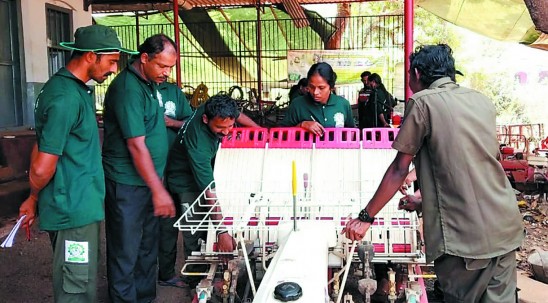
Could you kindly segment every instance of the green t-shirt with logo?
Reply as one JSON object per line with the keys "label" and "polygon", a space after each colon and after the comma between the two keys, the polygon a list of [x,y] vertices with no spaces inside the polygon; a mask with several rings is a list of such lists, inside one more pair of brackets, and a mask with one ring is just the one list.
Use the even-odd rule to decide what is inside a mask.
{"label": "green t-shirt with logo", "polygon": [[35,109],[35,122],[38,148],[40,152],[57,155],[58,159],[55,172],[51,180],[39,193],[38,206],[40,217],[40,229],[54,231],[81,227],[104,219],[104,203],[105,187],[98,130],[95,113],[95,106],[91,91],[85,84],[63,67],[47,82],[37,98]]}
{"label": "green t-shirt with logo", "polygon": [[[175,84],[167,82],[163,82],[157,87],[161,97],[160,101],[163,105],[165,111],[164,114],[169,117],[176,120],[181,121],[185,120],[192,115],[193,111],[188,102],[185,95],[179,87]],[[173,128],[167,128],[168,144],[171,145],[174,141],[177,134],[178,130]]]}
{"label": "green t-shirt with logo", "polygon": [[314,101],[312,97],[308,94],[298,97],[292,101],[287,111],[284,119],[278,125],[289,127],[295,126],[304,121],[315,121],[326,127],[355,127],[350,104],[348,100],[334,94],[330,95],[328,102],[324,105]]}
{"label": "green t-shirt with logo", "polygon": [[213,162],[219,146],[220,140],[203,121],[202,117],[204,113],[204,105],[196,110],[194,114],[185,124],[178,133],[175,141],[170,149],[168,163],[166,170],[166,180],[170,191],[179,194],[191,192],[201,192],[214,180],[213,169]]}
{"label": "green t-shirt with logo", "polygon": [[136,170],[126,142],[127,139],[144,136],[146,144],[158,176],[162,178],[167,157],[168,145],[165,127],[163,104],[160,104],[157,84],[143,79],[131,65],[124,69],[118,74],[107,90],[104,103],[104,127],[103,162],[105,173],[105,177],[118,183],[136,186],[146,186],[145,182]]}

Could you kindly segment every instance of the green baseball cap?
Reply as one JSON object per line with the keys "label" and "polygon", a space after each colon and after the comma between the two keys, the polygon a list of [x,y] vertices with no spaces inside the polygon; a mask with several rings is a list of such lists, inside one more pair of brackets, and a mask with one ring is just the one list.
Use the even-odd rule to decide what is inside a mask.
{"label": "green baseball cap", "polygon": [[91,25],[89,26],[81,27],[77,29],[74,35],[75,41],[73,42],[61,42],[60,45],[68,49],[89,52],[94,52],[98,53],[105,52],[113,52],[118,51],[125,52],[129,54],[138,54],[138,52],[123,48],[119,39],[116,33],[112,28],[102,25]]}

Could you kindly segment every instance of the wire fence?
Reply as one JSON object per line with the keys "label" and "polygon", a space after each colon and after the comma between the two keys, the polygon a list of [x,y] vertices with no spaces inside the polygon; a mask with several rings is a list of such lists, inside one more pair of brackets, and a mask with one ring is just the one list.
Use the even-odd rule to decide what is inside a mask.
{"label": "wire fence", "polygon": [[[385,85],[389,91],[393,90],[397,71],[396,65],[403,61],[403,44],[404,38],[403,15],[385,15],[383,16],[359,16],[344,18],[329,18],[307,19],[312,26],[297,28],[293,19],[281,19],[254,21],[198,22],[180,24],[181,66],[181,78],[189,93],[202,83],[207,86],[210,95],[223,91],[227,91],[233,86],[240,86],[244,94],[243,98],[248,100],[250,91],[263,87],[263,99],[286,101],[289,87],[293,84],[288,78],[288,50],[324,50],[331,35],[340,34],[340,40],[336,46],[337,50],[365,51],[374,49],[382,52],[386,58],[381,76]],[[152,34],[162,33],[174,38],[174,26],[167,22],[165,24],[139,25],[113,26],[125,46],[135,48]],[[358,75],[355,82],[337,86],[337,93],[344,96],[351,101],[357,99],[357,92],[362,86]],[[101,110],[105,93],[110,81],[106,81],[95,88],[97,109]],[[333,24],[346,23],[345,32],[336,34],[336,29]],[[260,53],[258,49],[258,24],[260,24]],[[261,86],[258,85],[260,65]],[[174,67],[171,77],[176,79]]]}

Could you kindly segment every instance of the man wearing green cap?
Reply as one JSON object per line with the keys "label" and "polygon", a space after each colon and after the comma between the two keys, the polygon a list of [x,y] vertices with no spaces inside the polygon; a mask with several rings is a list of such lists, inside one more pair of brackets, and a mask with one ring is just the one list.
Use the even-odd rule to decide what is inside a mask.
{"label": "man wearing green cap", "polygon": [[161,33],[147,38],[139,48],[139,56],[113,80],[105,96],[103,160],[106,182],[106,196],[105,201],[107,252],[107,274],[109,282],[109,294],[112,302],[150,302],[156,298],[156,282],[159,230],[159,217],[175,217],[175,207],[171,198],[161,182],[167,157],[168,143],[164,118],[164,103],[159,99],[158,84],[166,80],[176,62],[177,56],[175,42]]}
{"label": "man wearing green cap", "polygon": [[20,208],[20,216],[26,215],[22,226],[27,227],[33,224],[38,206],[40,213],[40,229],[48,231],[53,249],[53,285],[55,302],[96,302],[96,281],[99,246],[100,223],[104,218],[103,204],[105,192],[104,177],[102,167],[98,129],[95,116],[95,106],[91,91],[85,83],[92,79],[100,83],[117,70],[120,51],[131,52],[122,48],[116,33],[108,27],[97,25],[78,28],[74,36],[76,41],[60,43],[65,47],[73,50],[72,56],[65,68],[61,68],[45,85],[37,99],[35,107],[35,118],[37,143],[33,149],[29,177],[31,192]]}

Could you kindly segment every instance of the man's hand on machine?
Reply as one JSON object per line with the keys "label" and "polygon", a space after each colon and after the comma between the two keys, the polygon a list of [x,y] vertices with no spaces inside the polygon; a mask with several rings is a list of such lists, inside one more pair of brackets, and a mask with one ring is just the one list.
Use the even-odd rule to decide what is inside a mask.
{"label": "man's hand on machine", "polygon": [[222,232],[224,233],[220,233],[217,237],[217,243],[218,251],[221,252],[233,252],[236,246],[236,243],[234,238],[227,232]]}
{"label": "man's hand on machine", "polygon": [[342,230],[341,234],[345,234],[348,239],[352,241],[358,241],[362,240],[370,226],[371,226],[371,223],[367,223],[362,221],[357,218],[353,219],[351,219],[346,225],[346,227]]}
{"label": "man's hand on machine", "polygon": [[[217,248],[218,252],[225,253],[232,253],[234,250],[236,246],[236,242],[235,240],[228,232],[224,231],[217,235]],[[234,257],[231,255],[220,255],[220,259],[224,264],[228,264],[228,262]]]}

